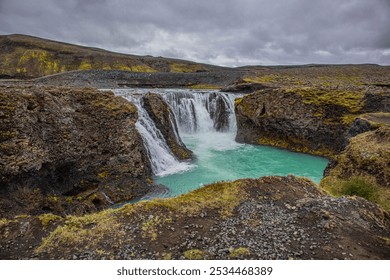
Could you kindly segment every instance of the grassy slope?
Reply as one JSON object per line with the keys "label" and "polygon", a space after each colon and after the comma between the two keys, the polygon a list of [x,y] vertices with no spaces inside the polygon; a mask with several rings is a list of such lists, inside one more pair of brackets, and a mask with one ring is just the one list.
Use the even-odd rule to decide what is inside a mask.
{"label": "grassy slope", "polygon": [[102,49],[86,47],[70,44],[24,35],[5,35],[0,37],[0,77],[7,77],[30,78],[37,77],[69,71],[78,70],[103,69],[106,70],[125,70],[137,72],[186,72],[209,71],[222,68],[216,66],[201,64],[183,60],[173,59],[158,57],[129,55],[111,52]]}

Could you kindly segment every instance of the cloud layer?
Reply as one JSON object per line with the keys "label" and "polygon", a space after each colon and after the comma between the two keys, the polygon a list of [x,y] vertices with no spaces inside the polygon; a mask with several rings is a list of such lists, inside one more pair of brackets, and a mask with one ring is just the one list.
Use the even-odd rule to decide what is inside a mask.
{"label": "cloud layer", "polygon": [[275,64],[337,63],[374,63],[390,65],[390,0],[384,0],[242,0],[146,0],[38,0],[34,1],[16,0],[0,0],[0,34],[22,33],[57,40],[104,48],[114,51],[134,54],[173,57],[220,65],[237,66],[252,64],[262,65]]}

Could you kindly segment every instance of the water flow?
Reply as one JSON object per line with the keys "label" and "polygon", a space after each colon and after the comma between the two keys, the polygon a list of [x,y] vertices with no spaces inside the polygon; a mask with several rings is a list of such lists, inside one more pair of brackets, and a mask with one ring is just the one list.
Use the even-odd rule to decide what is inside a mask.
{"label": "water flow", "polygon": [[140,113],[140,117],[137,126],[145,142],[156,175],[155,182],[169,187],[171,191],[168,196],[175,196],[179,194],[186,193],[203,185],[223,180],[233,180],[241,178],[255,178],[270,175],[286,175],[291,174],[308,177],[316,182],[320,181],[323,171],[327,164],[327,160],[322,158],[303,154],[290,152],[269,147],[235,143],[236,123],[234,112],[234,100],[237,95],[212,91],[198,91],[163,89],[157,90],[171,108],[178,127],[179,135],[177,135],[195,155],[196,159],[193,164],[180,162],[172,155],[161,134],[143,108],[138,96],[133,102],[134,95],[148,93],[148,89],[126,89],[115,91],[136,104]]}
{"label": "water flow", "polygon": [[142,137],[150,160],[153,173],[157,176],[165,176],[167,175],[186,171],[192,168],[192,165],[186,162],[180,162],[173,154],[160,131],[155,125],[148,113],[143,107],[142,103],[141,94],[131,93],[125,90],[115,90],[116,94],[120,95],[130,101],[137,107],[139,116],[136,123],[136,127]]}

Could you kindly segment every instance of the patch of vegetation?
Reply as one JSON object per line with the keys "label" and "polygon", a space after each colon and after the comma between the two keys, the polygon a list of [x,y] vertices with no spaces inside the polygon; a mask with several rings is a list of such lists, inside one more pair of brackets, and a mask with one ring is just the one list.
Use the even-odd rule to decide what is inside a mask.
{"label": "patch of vegetation", "polygon": [[172,63],[170,66],[171,73],[172,72],[191,73],[203,70],[203,69],[202,65],[196,64],[188,64],[176,63]]}
{"label": "patch of vegetation", "polygon": [[113,214],[113,210],[106,210],[94,214],[86,215],[81,217],[69,216],[63,225],[59,226],[44,239],[41,244],[36,250],[36,253],[49,252],[55,248],[60,248],[65,251],[64,253],[76,244],[81,246],[74,246],[81,251],[92,247],[96,247],[103,240],[109,240],[112,233],[114,231],[116,236],[122,236],[124,233],[120,230],[120,226],[116,219],[115,215]]}
{"label": "patch of vegetation", "polygon": [[250,250],[247,248],[242,247],[234,249],[229,253],[229,258],[241,259],[246,257],[246,256],[250,255]]}
{"label": "patch of vegetation", "polygon": [[188,260],[203,260],[204,258],[204,252],[202,250],[196,249],[191,249],[193,250],[188,250],[184,252],[184,257]]}
{"label": "patch of vegetation", "polygon": [[157,228],[164,222],[166,222],[167,221],[160,218],[161,217],[151,215],[141,226],[142,232],[142,237],[147,238],[145,237],[150,237],[151,240],[154,241],[157,239],[158,233]]}
{"label": "patch of vegetation", "polygon": [[370,201],[376,201],[378,196],[377,189],[377,188],[373,183],[369,182],[362,177],[352,177],[347,181],[343,182],[341,186],[341,194],[345,195],[354,196],[359,196],[364,198]]}
{"label": "patch of vegetation", "polygon": [[102,99],[97,99],[92,102],[92,105],[101,108],[108,110],[115,116],[123,114],[134,113],[138,112],[137,111],[136,106],[129,102],[122,102],[115,98],[100,98]]}
{"label": "patch of vegetation", "polygon": [[335,151],[330,150],[329,148],[323,147],[318,147],[314,150],[309,148],[310,143],[305,143],[304,139],[299,139],[291,137],[288,137],[288,139],[280,139],[280,138],[265,136],[265,135],[258,138],[258,144],[263,145],[276,147],[302,153],[306,153],[332,158],[335,156]]}
{"label": "patch of vegetation", "polygon": [[337,105],[343,107],[350,113],[357,113],[363,108],[364,104],[364,92],[360,91],[355,92],[349,91],[331,90],[312,87],[302,87],[297,89],[293,89],[291,92],[298,93],[302,98],[302,102],[309,105],[323,106],[330,105]]}
{"label": "patch of vegetation", "polygon": [[194,89],[221,89],[221,87],[216,85],[206,84],[197,84],[193,85],[190,85],[189,88]]}
{"label": "patch of vegetation", "polygon": [[320,181],[320,186],[331,194],[338,197],[343,195],[363,197],[369,201],[379,204],[384,209],[388,211],[390,210],[390,189],[378,185],[374,177],[370,176],[354,176],[347,178],[342,179],[334,176],[327,176]]}
{"label": "patch of vegetation", "polygon": [[279,81],[281,77],[275,74],[269,74],[271,75],[255,76],[248,76],[243,78],[243,81],[247,83],[261,83],[259,84],[266,83],[273,83]]}
{"label": "patch of vegetation", "polygon": [[38,217],[38,218],[41,222],[44,228],[45,228],[54,222],[54,221],[63,219],[63,218],[57,215],[55,215],[51,213],[46,213],[48,214],[43,214],[39,216]]}
{"label": "patch of vegetation", "polygon": [[139,203],[139,205],[143,206],[145,210],[149,210],[163,208],[174,211],[191,215],[196,215],[206,208],[213,209],[217,209],[222,217],[228,217],[239,203],[247,197],[245,191],[239,186],[243,183],[239,181],[233,182],[220,182],[208,185],[202,188],[193,191],[187,194],[178,196],[178,197],[166,199],[157,199]]}
{"label": "patch of vegetation", "polygon": [[4,218],[0,219],[0,227],[3,226],[5,226],[9,224],[11,222],[7,219]]}

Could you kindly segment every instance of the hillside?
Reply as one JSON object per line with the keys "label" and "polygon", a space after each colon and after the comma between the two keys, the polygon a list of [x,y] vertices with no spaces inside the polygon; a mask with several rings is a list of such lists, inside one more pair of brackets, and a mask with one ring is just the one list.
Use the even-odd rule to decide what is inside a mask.
{"label": "hillside", "polygon": [[81,46],[49,40],[31,36],[14,34],[16,35],[4,35],[0,36],[0,78],[34,78],[64,72],[78,70],[90,70],[94,69],[107,70],[124,70],[136,72],[208,72],[224,68],[216,66],[201,64],[183,60],[158,57],[129,55],[111,52],[101,49]]}

